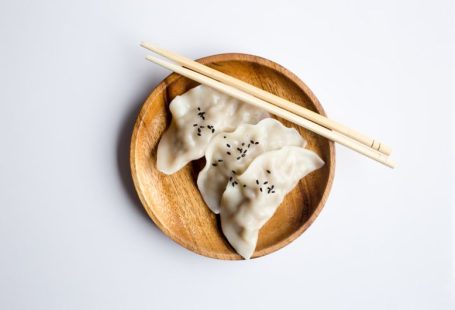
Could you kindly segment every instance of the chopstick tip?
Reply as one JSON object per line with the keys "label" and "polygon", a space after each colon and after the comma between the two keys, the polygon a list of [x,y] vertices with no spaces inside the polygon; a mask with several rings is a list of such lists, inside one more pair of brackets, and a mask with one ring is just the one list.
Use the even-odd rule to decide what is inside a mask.
{"label": "chopstick tip", "polygon": [[156,52],[157,48],[158,47],[156,47],[152,44],[149,42],[141,41],[140,44],[140,46],[151,51]]}
{"label": "chopstick tip", "polygon": [[389,159],[387,159],[387,166],[391,168],[391,169],[395,169],[396,167],[396,163],[393,161]]}

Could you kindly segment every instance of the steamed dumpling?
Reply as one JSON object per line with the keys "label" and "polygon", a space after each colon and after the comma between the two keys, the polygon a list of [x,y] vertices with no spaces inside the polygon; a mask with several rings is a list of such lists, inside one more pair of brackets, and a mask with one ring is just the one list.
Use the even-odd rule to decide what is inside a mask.
{"label": "steamed dumpling", "polygon": [[173,99],[169,106],[172,116],[172,121],[170,126],[164,134],[159,142],[157,154],[157,169],[167,174],[171,174],[179,170],[191,161],[202,157],[210,140],[219,132],[227,132],[232,131],[240,125],[246,123],[255,124],[260,120],[269,116],[269,114],[262,110],[246,104],[239,101],[204,85],[200,85],[192,89],[184,94]]}
{"label": "steamed dumpling", "polygon": [[246,124],[239,126],[233,133],[222,133],[214,137],[210,142],[206,150],[206,166],[199,174],[197,182],[198,186],[203,198],[208,206],[214,213],[218,214],[220,205],[221,197],[228,183],[236,183],[236,176],[242,174],[254,159],[259,155],[265,152],[282,148],[284,146],[291,145],[304,147],[307,143],[295,129],[286,127],[278,121],[271,118],[267,118],[262,120],[255,125]]}
{"label": "steamed dumpling", "polygon": [[244,173],[235,179],[236,183],[228,184],[221,200],[220,216],[222,230],[228,241],[241,256],[247,259],[251,257],[255,250],[260,228],[271,218],[287,193],[293,189],[301,178],[321,167],[324,163],[314,152],[300,147],[287,146],[280,149],[264,153],[253,160]]}

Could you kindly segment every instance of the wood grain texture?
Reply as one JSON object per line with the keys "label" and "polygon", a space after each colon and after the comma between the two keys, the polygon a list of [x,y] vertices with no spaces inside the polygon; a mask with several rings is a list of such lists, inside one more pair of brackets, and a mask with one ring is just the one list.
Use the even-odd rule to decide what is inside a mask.
{"label": "wood grain texture", "polygon": [[[133,180],[140,199],[147,213],[161,230],[172,239],[189,250],[205,256],[221,259],[241,259],[225,239],[221,231],[218,218],[206,206],[197,188],[196,181],[198,173],[205,165],[204,159],[194,161],[175,174],[168,176],[158,171],[156,167],[157,145],[162,134],[170,123],[171,116],[167,106],[173,98],[198,85],[193,81],[176,74],[171,74],[152,91],[141,109],[133,131],[130,153],[130,161]],[[316,152],[326,163],[322,168],[305,177],[287,196],[274,215],[261,230],[256,250],[252,258],[262,256],[278,250],[292,241],[305,231],[316,218],[325,204],[333,181],[335,166],[335,151],[333,142],[277,117],[286,126],[296,128],[308,142],[308,148]],[[323,108],[309,88],[293,74],[279,65],[263,58],[244,54],[222,54],[203,58],[198,61],[215,69],[238,78],[272,93],[292,101],[325,116]]]}

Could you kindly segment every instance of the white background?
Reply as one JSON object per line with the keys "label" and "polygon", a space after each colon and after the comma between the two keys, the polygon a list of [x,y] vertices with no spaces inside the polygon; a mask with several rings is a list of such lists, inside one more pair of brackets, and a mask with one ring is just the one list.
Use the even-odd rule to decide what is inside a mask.
{"label": "white background", "polygon": [[[50,1],[0,0],[0,309],[425,309],[455,309],[454,115],[455,53],[455,5],[453,1],[259,1]],[[146,51],[138,47],[139,40],[150,41],[193,58],[224,52],[242,52],[260,55],[280,63],[301,77],[319,97],[329,116],[393,145],[397,169],[391,170],[338,146],[335,182],[327,204],[313,226],[292,244],[273,254],[257,260],[233,262],[210,259],[191,253],[163,235],[141,209],[130,180],[128,153],[130,134],[138,110],[149,92],[168,72],[144,60]]]}

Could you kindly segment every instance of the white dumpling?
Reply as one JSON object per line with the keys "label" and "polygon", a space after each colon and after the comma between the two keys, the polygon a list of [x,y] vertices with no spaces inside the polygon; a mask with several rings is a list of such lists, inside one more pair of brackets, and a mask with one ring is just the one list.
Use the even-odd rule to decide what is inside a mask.
{"label": "white dumpling", "polygon": [[287,193],[293,189],[301,178],[321,167],[324,163],[315,152],[299,147],[287,146],[281,149],[264,153],[256,158],[250,165],[244,173],[236,178],[237,184],[228,184],[222,198],[220,212],[222,230],[228,241],[241,256],[247,259],[251,257],[255,250],[260,228],[271,218]]}
{"label": "white dumpling", "polygon": [[158,145],[157,158],[157,169],[167,174],[171,174],[179,170],[192,160],[203,157],[207,145],[210,141],[217,133],[227,131],[232,131],[241,124],[246,123],[254,124],[265,117],[269,117],[268,113],[262,110],[241,102],[204,85],[200,85],[173,99],[169,106],[172,116],[172,121],[170,126],[163,135]]}
{"label": "white dumpling", "polygon": [[279,149],[286,145],[301,146],[305,146],[306,142],[295,128],[288,128],[275,119],[268,118],[262,120],[255,125],[245,124],[238,127],[234,132],[228,133],[221,133],[213,138],[207,147],[205,155],[206,161],[206,165],[199,175],[197,180],[197,184],[204,200],[208,206],[214,213],[218,214],[221,198],[228,182],[235,182],[236,175],[242,174],[252,161],[259,155],[267,151]]}

